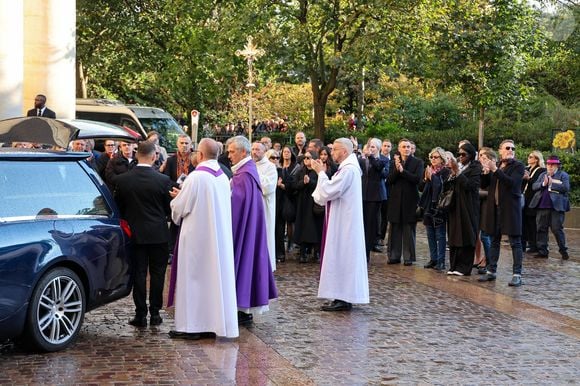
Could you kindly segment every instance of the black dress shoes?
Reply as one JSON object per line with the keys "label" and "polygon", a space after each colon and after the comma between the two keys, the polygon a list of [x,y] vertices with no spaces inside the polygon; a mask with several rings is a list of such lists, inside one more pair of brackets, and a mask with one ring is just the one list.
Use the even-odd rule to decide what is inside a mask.
{"label": "black dress shoes", "polygon": [[135,316],[133,319],[129,320],[128,324],[129,324],[136,327],[146,327],[147,325],[147,318],[145,317],[139,317]]}
{"label": "black dress shoes", "polygon": [[569,255],[568,252],[563,252],[562,251],[561,256],[563,260],[567,260],[569,259]]}
{"label": "black dress shoes", "polygon": [[241,325],[250,325],[252,322],[253,324],[253,315],[251,314],[240,311],[238,311],[238,324]]}
{"label": "black dress shoes", "polygon": [[411,261],[406,261],[402,264],[405,266],[412,266],[413,264],[413,262]]}
{"label": "black dress shoes", "polygon": [[432,260],[430,260],[426,265],[425,263],[424,268],[427,269],[432,269],[436,267],[437,266],[437,262],[436,262]]}
{"label": "black dress shoes", "polygon": [[387,264],[391,265],[394,264],[399,264],[402,262],[399,260],[387,260]]}
{"label": "black dress shoes", "polygon": [[321,308],[322,311],[350,311],[352,308],[352,304],[344,301],[340,300],[337,299],[327,305],[323,305]]}
{"label": "black dress shoes", "polygon": [[162,324],[163,320],[162,319],[159,315],[152,315],[150,318],[150,325],[153,326],[157,326],[161,324]]}
{"label": "black dress shoes", "polygon": [[195,340],[206,339],[212,339],[216,338],[216,334],[210,332],[192,333],[180,332],[175,330],[171,330],[168,334],[170,338],[175,339]]}

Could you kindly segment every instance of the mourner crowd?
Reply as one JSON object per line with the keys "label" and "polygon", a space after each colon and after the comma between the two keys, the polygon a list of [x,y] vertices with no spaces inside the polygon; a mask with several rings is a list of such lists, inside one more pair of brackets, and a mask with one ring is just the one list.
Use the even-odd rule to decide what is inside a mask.
{"label": "mourner crowd", "polygon": [[[195,149],[188,135],[181,135],[177,141],[178,152],[170,156],[159,145],[159,134],[150,131],[148,139],[138,145],[108,140],[100,154],[91,149],[90,141],[79,140],[72,143],[72,150],[91,152],[87,161],[101,176],[113,193],[123,216],[132,228],[136,271],[133,294],[136,310],[130,325],[139,326],[154,325],[161,323],[162,294],[168,255],[171,259],[169,305],[175,305],[175,329],[170,332],[172,338],[199,339],[218,336],[238,337],[238,325],[252,323],[253,314],[266,311],[270,301],[278,296],[273,272],[291,256],[297,256],[299,263],[315,262],[321,264],[318,297],[332,300],[321,307],[325,311],[349,311],[353,305],[369,303],[367,268],[373,252],[386,252],[387,263],[411,266],[416,262],[416,228],[419,221],[426,230],[430,258],[424,268],[452,275],[470,276],[475,269],[481,282],[495,281],[502,237],[508,237],[513,263],[510,286],[521,286],[524,254],[540,258],[548,258],[548,230],[554,234],[562,260],[569,259],[563,226],[565,214],[569,209],[569,176],[561,167],[559,157],[552,155],[545,160],[541,152],[532,150],[525,164],[515,158],[515,141],[503,140],[497,150],[485,147],[478,150],[468,141],[461,141],[455,149],[432,148],[425,163],[415,156],[415,143],[402,138],[394,150],[391,141],[371,137],[363,146],[354,138],[341,138],[326,145],[318,139],[307,140],[303,132],[296,133],[293,145],[273,144],[268,136],[251,144],[244,136],[231,137],[225,144],[205,137]],[[149,307],[146,296],[147,271],[150,275]]]}

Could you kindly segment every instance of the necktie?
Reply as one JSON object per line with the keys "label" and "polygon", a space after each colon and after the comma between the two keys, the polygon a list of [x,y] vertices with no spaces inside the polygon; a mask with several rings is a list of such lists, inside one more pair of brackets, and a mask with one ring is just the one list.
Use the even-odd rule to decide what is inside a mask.
{"label": "necktie", "polygon": [[38,116],[42,116],[42,109],[38,109]]}

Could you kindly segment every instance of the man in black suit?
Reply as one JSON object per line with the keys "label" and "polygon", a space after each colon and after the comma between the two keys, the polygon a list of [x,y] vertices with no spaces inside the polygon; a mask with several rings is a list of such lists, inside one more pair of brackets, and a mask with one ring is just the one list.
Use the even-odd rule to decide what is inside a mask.
{"label": "man in black suit", "polygon": [[51,118],[55,119],[56,117],[55,112],[49,109],[45,106],[47,99],[45,95],[40,94],[35,97],[34,104],[35,109],[28,110],[27,116],[37,116]]}
{"label": "man in black suit", "polygon": [[162,319],[159,314],[161,308],[166,268],[167,264],[169,235],[167,222],[171,213],[170,206],[172,183],[169,177],[156,171],[152,167],[156,159],[155,144],[145,140],[139,144],[137,152],[138,163],[134,168],[123,174],[118,176],[116,180],[117,187],[115,197],[123,218],[127,220],[131,228],[133,245],[134,273],[133,298],[136,308],[135,317],[128,323],[134,326],[143,327],[147,325],[146,279],[148,268],[150,275],[149,312],[151,326],[162,324]]}
{"label": "man in black suit", "polygon": [[419,198],[418,185],[423,175],[424,169],[423,162],[411,155],[411,142],[407,139],[401,139],[398,144],[398,151],[391,162],[387,179],[390,193],[388,204],[387,218],[391,226],[389,233],[388,242],[389,259],[387,264],[397,264],[401,262],[403,256],[405,266],[411,266],[415,258],[415,240],[414,227],[416,223],[416,210]]}

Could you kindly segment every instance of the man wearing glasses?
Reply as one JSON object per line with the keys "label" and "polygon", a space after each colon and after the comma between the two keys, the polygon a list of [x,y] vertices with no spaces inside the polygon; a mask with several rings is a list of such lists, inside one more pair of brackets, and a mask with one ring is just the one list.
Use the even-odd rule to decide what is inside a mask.
{"label": "man wearing glasses", "polygon": [[521,279],[523,255],[521,240],[522,228],[522,208],[521,187],[525,168],[523,164],[515,159],[515,148],[513,140],[503,140],[499,147],[500,163],[496,164],[493,160],[485,159],[480,160],[483,167],[482,188],[488,187],[488,198],[483,209],[485,213],[482,229],[492,236],[490,255],[490,260],[487,265],[487,272],[477,280],[482,282],[494,281],[496,277],[497,264],[499,259],[501,236],[508,235],[513,257],[513,276],[508,285],[518,287],[523,283]]}
{"label": "man wearing glasses", "polygon": [[106,140],[104,143],[104,151],[98,159],[97,162],[97,170],[100,176],[104,179],[105,177],[104,173],[108,162],[113,156],[117,150],[117,143],[113,140]]}

